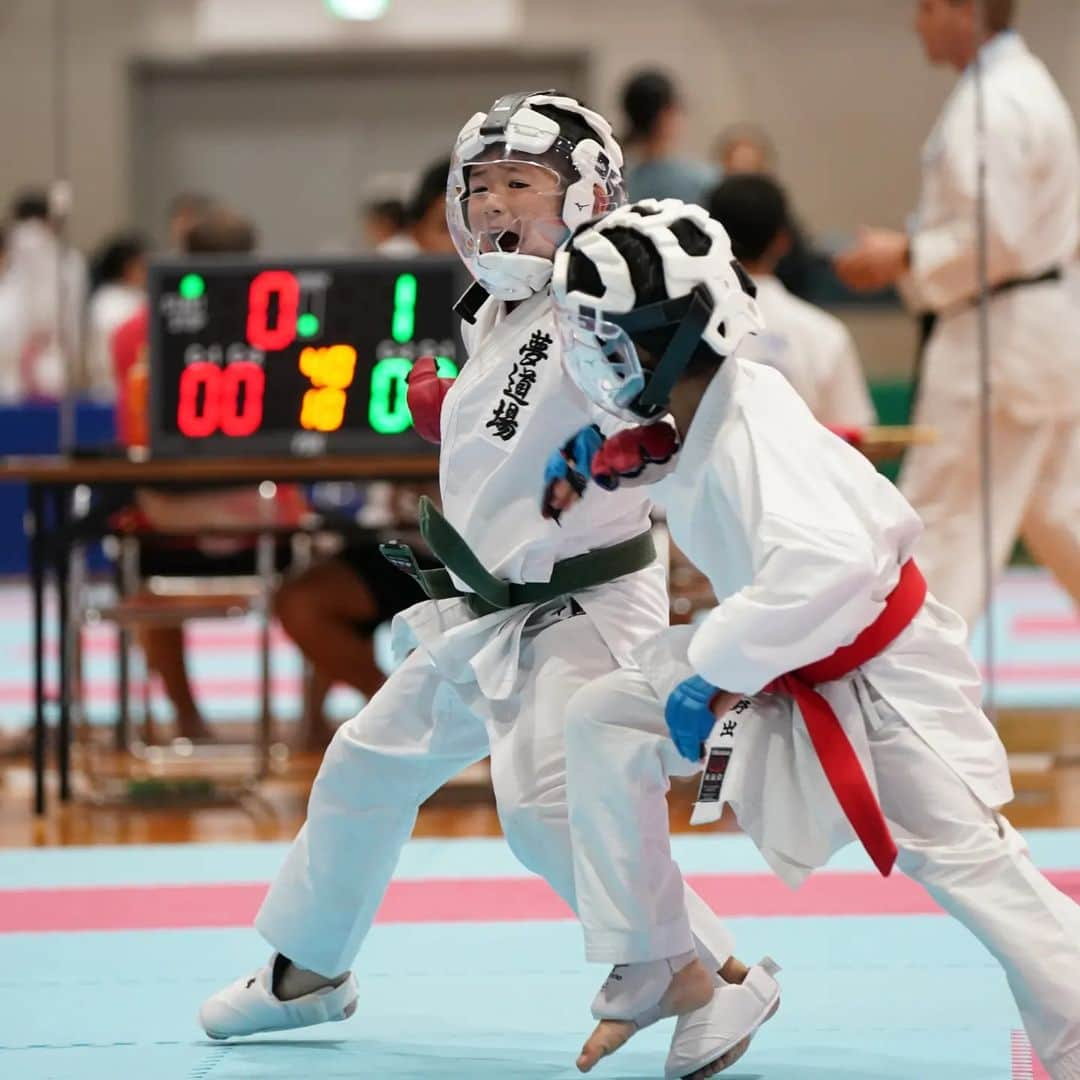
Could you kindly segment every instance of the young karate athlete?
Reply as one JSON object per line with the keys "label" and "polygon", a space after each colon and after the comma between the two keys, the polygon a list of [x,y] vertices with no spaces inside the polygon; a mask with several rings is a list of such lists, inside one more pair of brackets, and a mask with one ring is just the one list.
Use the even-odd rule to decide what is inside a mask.
{"label": "young karate athlete", "polygon": [[[639,668],[618,670],[582,688],[570,703],[567,721],[567,780],[578,905],[590,959],[616,964],[624,980],[690,945],[667,830],[667,778],[706,770],[697,815],[717,818],[723,798],[781,878],[794,885],[857,837],[884,875],[896,864],[978,937],[1003,966],[1032,1044],[1054,1080],[1080,1078],[1080,908],[1038,873],[1021,838],[997,810],[1013,796],[1003,747],[979,704],[979,678],[965,645],[963,621],[928,594],[913,556],[922,526],[906,501],[859,453],[819,424],[780,373],[737,356],[739,340],[758,325],[752,282],[733,259],[725,230],[697,206],[651,200],[624,207],[577,231],[556,257],[553,290],[567,369],[593,402],[625,421],[647,421],[669,411],[682,441],[674,469],[650,488],[680,549],[707,575],[719,602],[699,625],[666,629],[633,652]],[[572,520],[571,506],[591,473],[612,488],[609,468],[594,469],[576,438],[550,464],[544,511]],[[583,1069],[622,1044],[634,1028],[608,1013],[584,1047]]]}
{"label": "young karate athlete", "polygon": [[[571,228],[623,201],[620,150],[606,121],[571,98],[548,91],[507,95],[465,124],[454,148],[447,203],[453,241],[477,282],[462,301],[469,360],[455,381],[441,378],[432,361],[417,362],[407,397],[418,431],[440,444],[441,515],[431,504],[421,506],[421,531],[446,570],[420,572],[407,548],[394,544],[387,556],[416,576],[430,599],[403,612],[394,625],[401,651],[413,650],[364,709],[337,732],[315,781],[306,821],[257,917],[255,926],[274,951],[265,967],[214,994],[203,1006],[199,1020],[210,1037],[223,1038],[345,1019],[357,1009],[358,987],[350,969],[379,906],[421,803],[462,768],[489,755],[501,826],[515,855],[576,908],[565,793],[564,716],[572,693],[615,669],[669,621],[664,576],[651,543],[648,497],[638,488],[587,495],[574,519],[561,525],[536,515],[534,499],[547,448],[602,415],[563,371],[549,294],[552,256]],[[702,959],[704,993],[694,993],[695,1008],[677,1028],[670,1053],[680,1076],[700,1068],[719,1069],[743,1051],[753,1025],[738,1028],[747,969],[732,957],[732,938],[705,904],[688,889],[678,908],[692,928],[686,948]],[[645,1002],[656,1016],[684,1009],[682,982],[664,1002]],[[625,460],[635,460],[633,426],[608,440]]]}

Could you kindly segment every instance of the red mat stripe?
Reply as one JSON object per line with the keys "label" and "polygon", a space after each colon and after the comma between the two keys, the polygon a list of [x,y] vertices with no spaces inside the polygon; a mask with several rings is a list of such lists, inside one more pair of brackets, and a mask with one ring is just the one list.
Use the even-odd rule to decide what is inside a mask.
{"label": "red mat stripe", "polygon": [[[201,884],[195,885],[86,887],[0,890],[0,932],[135,930],[240,927],[249,926],[266,891],[265,884]],[[901,875],[885,880],[871,873],[821,873],[794,892],[770,874],[705,874],[688,876],[688,881],[721,916],[772,917],[940,914],[939,909],[921,888]],[[558,921],[571,918],[570,909],[538,878],[470,878],[400,881],[392,883],[376,919],[382,923]],[[1051,880],[1066,893],[1080,898],[1080,870],[1050,873]]]}

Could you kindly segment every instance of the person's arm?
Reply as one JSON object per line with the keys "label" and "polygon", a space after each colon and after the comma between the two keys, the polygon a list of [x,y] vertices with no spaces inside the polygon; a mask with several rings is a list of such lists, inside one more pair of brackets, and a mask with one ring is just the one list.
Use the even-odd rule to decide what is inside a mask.
{"label": "person's arm", "polygon": [[807,524],[773,514],[762,517],[753,540],[756,570],[753,583],[720,602],[697,629],[688,652],[694,671],[723,691],[752,695],[757,693],[776,678],[825,657],[852,640],[879,615],[885,604],[872,596],[878,573],[869,536]]}
{"label": "person's arm", "polygon": [[[972,299],[978,290],[977,241],[978,148],[973,107],[968,118],[956,111],[947,127],[940,160],[935,164],[948,199],[950,215],[947,221],[914,231],[910,238],[907,275],[920,298],[934,311]],[[1032,147],[1022,118],[1010,101],[988,96],[987,109],[990,126],[986,139],[987,251],[990,283],[1004,280],[1022,273],[1021,248],[1029,229],[1031,179],[1028,162]]]}
{"label": "person's arm", "polygon": [[[887,228],[860,228],[857,244],[834,259],[835,272],[848,287],[859,291],[878,290],[894,284],[917,308],[939,311],[974,298],[978,290],[976,216],[978,161],[974,107],[965,100],[953,105],[942,135],[939,156],[926,167],[932,171],[933,192],[948,214],[943,221],[914,229],[910,234]],[[1022,267],[1019,257],[1022,242],[1029,231],[1031,131],[1015,104],[999,95],[988,95],[987,174],[987,232],[989,279],[992,283],[1016,276]],[[938,216],[939,206],[930,205],[931,216]]]}

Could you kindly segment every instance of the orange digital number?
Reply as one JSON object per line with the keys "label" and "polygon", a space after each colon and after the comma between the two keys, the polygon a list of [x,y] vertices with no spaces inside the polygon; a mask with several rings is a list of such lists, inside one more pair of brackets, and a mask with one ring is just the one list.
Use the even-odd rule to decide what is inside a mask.
{"label": "orange digital number", "polygon": [[337,431],[342,425],[347,398],[346,390],[352,383],[355,373],[357,354],[353,347],[344,344],[325,347],[304,347],[299,358],[299,370],[312,381],[312,388],[305,393],[301,407],[300,424],[304,429],[325,432]]}
{"label": "orange digital number", "polygon": [[325,432],[337,431],[343,423],[346,400],[346,393],[342,390],[327,387],[307,390],[303,399],[300,420],[303,429]]}

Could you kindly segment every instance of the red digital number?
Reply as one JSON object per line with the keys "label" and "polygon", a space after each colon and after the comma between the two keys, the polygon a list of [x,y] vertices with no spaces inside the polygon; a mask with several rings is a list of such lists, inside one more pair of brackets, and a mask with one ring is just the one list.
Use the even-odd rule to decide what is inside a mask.
{"label": "red digital number", "polygon": [[[262,424],[265,383],[265,372],[259,365],[248,360],[229,364],[223,371],[222,390],[223,405],[221,423],[221,429],[226,436],[241,437],[249,436],[258,430]],[[241,407],[241,389],[243,389],[243,403]]]}
{"label": "red digital number", "polygon": [[[252,281],[249,290],[249,304],[247,320],[247,339],[252,346],[267,351],[277,351],[288,347],[295,339],[297,318],[300,300],[300,289],[298,279],[290,271],[270,270],[259,273]],[[278,310],[274,327],[269,327],[269,311],[270,297],[276,293],[278,297]]]}
{"label": "red digital number", "polygon": [[[221,381],[221,369],[206,360],[186,366],[180,378],[177,422],[180,432],[190,438],[204,438],[213,434],[219,427],[221,399],[220,385]],[[200,388],[203,392],[200,401]]]}
{"label": "red digital number", "polygon": [[181,434],[193,439],[209,437],[219,431],[230,437],[245,437],[254,434],[262,425],[265,384],[265,373],[260,366],[250,361],[235,362],[222,369],[206,360],[187,365],[180,378],[177,424]]}

